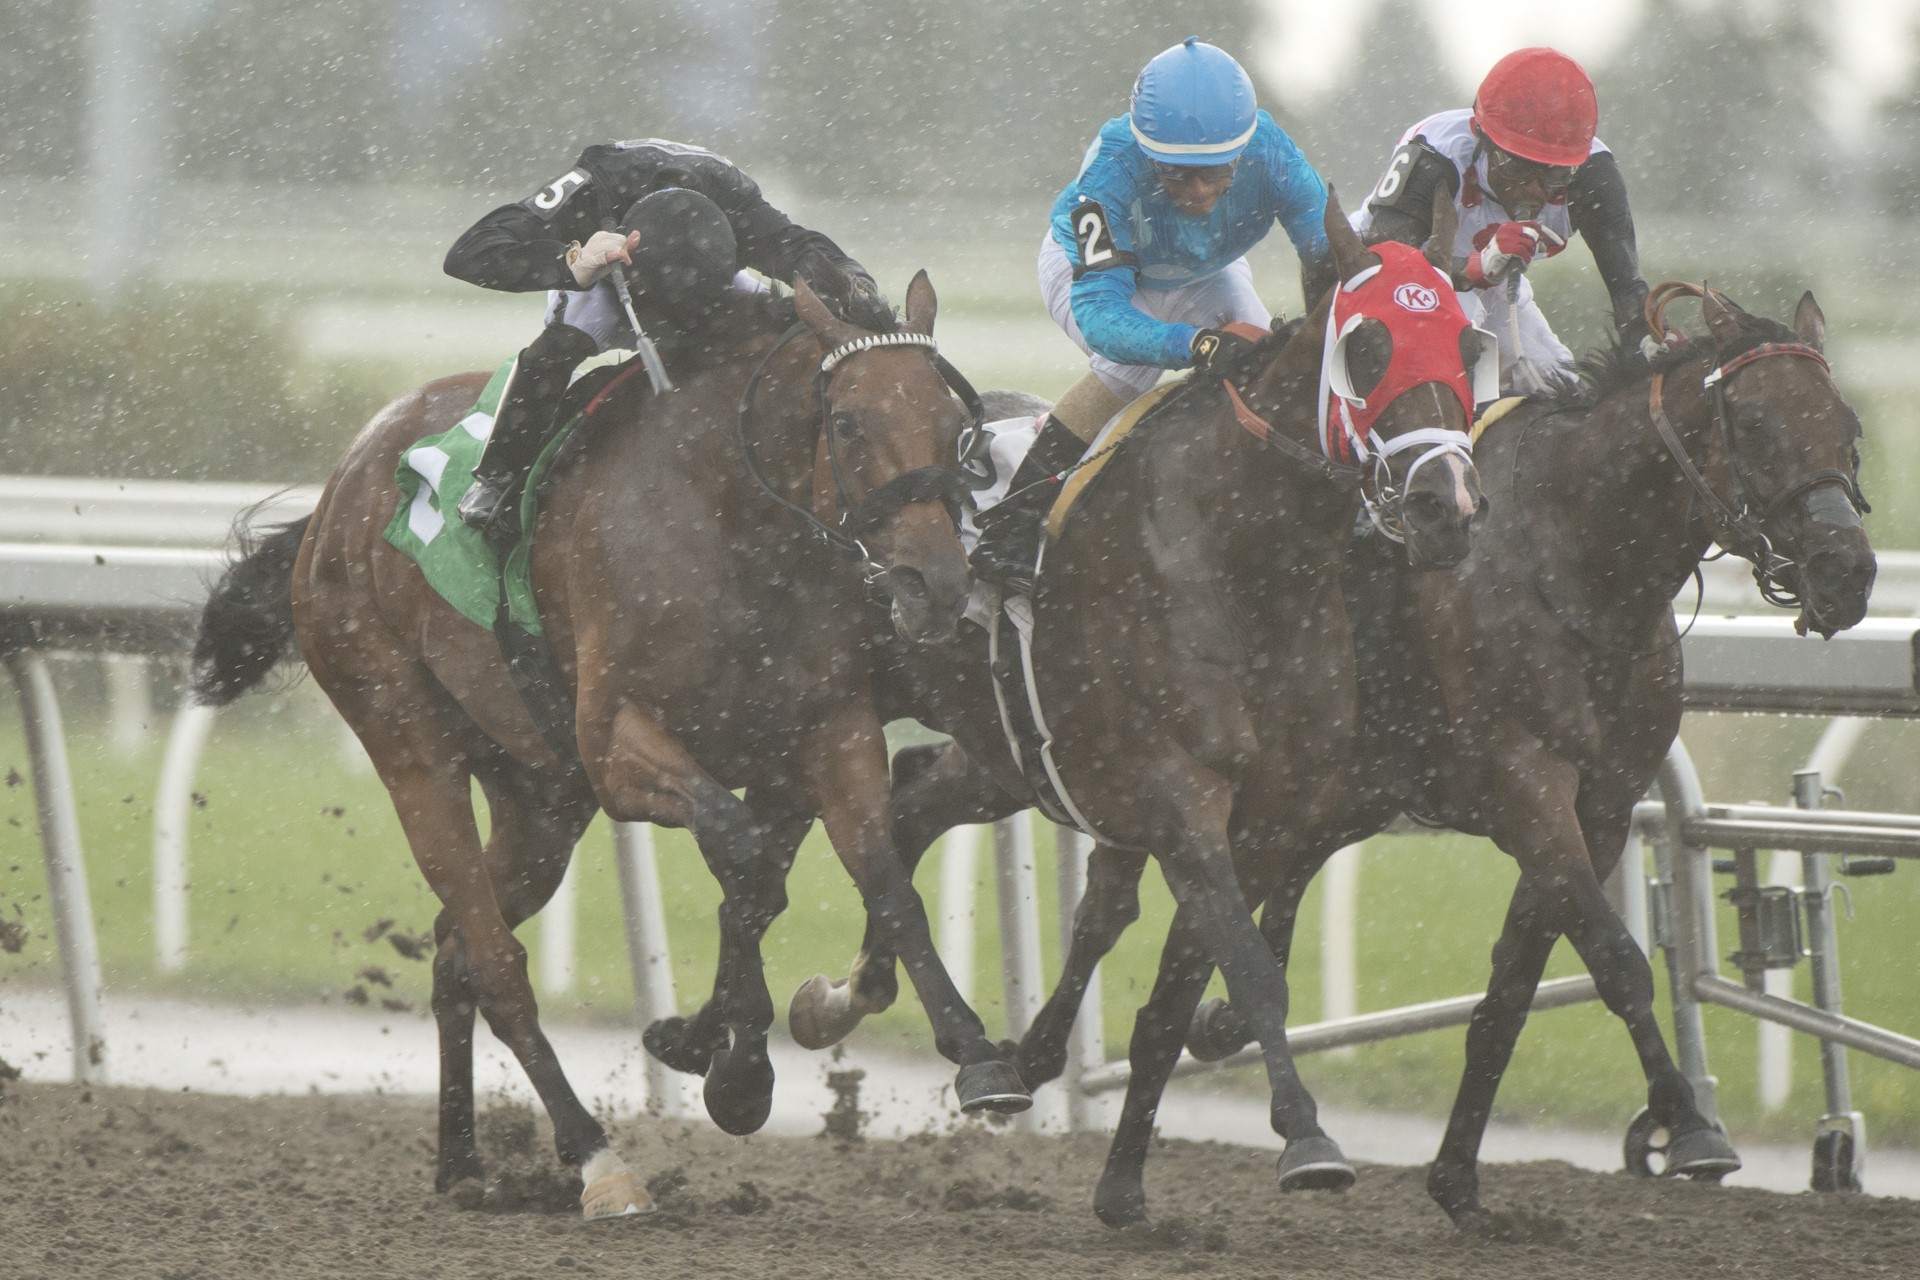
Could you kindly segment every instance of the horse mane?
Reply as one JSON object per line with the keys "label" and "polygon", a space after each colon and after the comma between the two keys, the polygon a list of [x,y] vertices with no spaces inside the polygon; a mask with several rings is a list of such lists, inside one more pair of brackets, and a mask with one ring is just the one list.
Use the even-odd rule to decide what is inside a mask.
{"label": "horse mane", "polygon": [[1766,343],[1799,343],[1802,338],[1784,323],[1737,309],[1733,311],[1741,327],[1740,337],[1723,349],[1688,337],[1679,347],[1664,348],[1650,359],[1641,353],[1637,339],[1618,334],[1610,344],[1583,355],[1578,361],[1576,382],[1532,400],[1548,413],[1587,412],[1609,397],[1648,382],[1655,374],[1667,372],[1708,354],[1724,363],[1745,352]]}
{"label": "horse mane", "polygon": [[[748,342],[784,331],[797,322],[797,308],[792,295],[728,290],[696,311],[686,311],[674,316],[663,332],[653,336],[670,375],[677,381],[691,378],[723,360]],[[897,332],[901,326],[898,315],[889,310],[881,329],[856,321],[872,332]]]}

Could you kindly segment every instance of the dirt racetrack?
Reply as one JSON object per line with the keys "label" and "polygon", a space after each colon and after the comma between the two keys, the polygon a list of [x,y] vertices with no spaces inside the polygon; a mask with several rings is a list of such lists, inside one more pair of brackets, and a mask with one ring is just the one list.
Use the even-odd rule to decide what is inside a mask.
{"label": "dirt racetrack", "polygon": [[1796,1196],[1591,1174],[1555,1163],[1489,1167],[1484,1199],[1507,1212],[1523,1243],[1498,1243],[1457,1233],[1425,1198],[1420,1169],[1368,1167],[1351,1193],[1281,1197],[1269,1154],[1210,1144],[1165,1143],[1148,1168],[1153,1225],[1120,1234],[1103,1228],[1087,1209],[1106,1145],[1099,1134],[1057,1139],[976,1130],[897,1142],[793,1138],[730,1139],[710,1127],[639,1119],[617,1125],[618,1144],[662,1202],[652,1217],[585,1226],[543,1133],[523,1107],[494,1108],[481,1121],[493,1185],[486,1193],[439,1197],[431,1192],[432,1111],[420,1101],[372,1098],[251,1099],[11,1082],[0,1099],[0,1276],[27,1277],[322,1277],[486,1280],[542,1277],[1046,1277],[1364,1277],[1559,1278],[1920,1276],[1920,1203],[1889,1198]]}

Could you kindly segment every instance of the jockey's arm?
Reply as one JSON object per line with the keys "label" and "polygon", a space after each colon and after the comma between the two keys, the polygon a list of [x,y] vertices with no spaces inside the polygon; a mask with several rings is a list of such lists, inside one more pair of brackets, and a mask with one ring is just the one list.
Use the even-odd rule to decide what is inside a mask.
{"label": "jockey's arm", "polygon": [[1265,160],[1274,180],[1277,220],[1288,236],[1299,258],[1304,309],[1311,312],[1319,300],[1338,280],[1324,226],[1327,191],[1326,183],[1292,141],[1281,134],[1268,144]]}
{"label": "jockey's arm", "polygon": [[1598,270],[1609,293],[1617,331],[1634,335],[1644,323],[1643,304],[1649,288],[1639,272],[1635,231],[1624,179],[1610,151],[1597,151],[1576,171],[1568,196],[1568,210],[1573,230],[1582,235],[1590,246]]}
{"label": "jockey's arm", "polygon": [[568,246],[577,236],[557,236],[554,225],[522,203],[505,205],[490,211],[459,237],[446,255],[444,269],[448,275],[485,288],[517,292],[580,288],[566,262]]}
{"label": "jockey's arm", "polygon": [[[1198,329],[1194,325],[1160,321],[1132,304],[1137,285],[1137,269],[1132,253],[1109,252],[1125,261],[1097,261],[1093,270],[1081,266],[1081,252],[1069,252],[1076,273],[1069,294],[1074,319],[1091,350],[1116,363],[1172,369],[1188,368],[1193,362],[1191,346]],[[1089,207],[1083,203],[1076,215]],[[1095,245],[1096,259],[1102,250]]]}

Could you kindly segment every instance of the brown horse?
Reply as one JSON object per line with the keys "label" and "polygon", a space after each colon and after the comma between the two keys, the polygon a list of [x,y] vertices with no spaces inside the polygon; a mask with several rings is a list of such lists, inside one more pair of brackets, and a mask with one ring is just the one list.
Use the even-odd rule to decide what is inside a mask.
{"label": "brown horse", "polygon": [[[1810,293],[1799,302],[1792,328],[1744,313],[1721,294],[1670,282],[1649,298],[1649,325],[1662,333],[1665,301],[1680,292],[1701,296],[1710,337],[1646,362],[1624,347],[1587,363],[1584,390],[1519,408],[1478,443],[1475,460],[1489,481],[1491,509],[1466,561],[1454,574],[1406,572],[1376,561],[1356,595],[1388,594],[1379,626],[1362,632],[1381,695],[1365,708],[1364,763],[1332,817],[1277,850],[1281,864],[1269,870],[1262,928],[1284,964],[1301,892],[1335,849],[1381,832],[1403,808],[1494,840],[1521,868],[1487,990],[1468,1027],[1466,1067],[1441,1149],[1429,1172],[1429,1192],[1457,1223],[1499,1230],[1477,1199],[1477,1154],[1494,1097],[1554,942],[1564,932],[1589,968],[1605,1004],[1626,1023],[1647,1079],[1650,1116],[1669,1133],[1665,1172],[1716,1180],[1740,1165],[1724,1134],[1702,1114],[1654,1019],[1651,966],[1601,892],[1625,845],[1632,807],[1652,780],[1681,723],[1681,661],[1672,603],[1712,541],[1750,558],[1770,599],[1801,609],[1801,627],[1831,635],[1863,617],[1876,565],[1859,517],[1858,420],[1831,380],[1822,354],[1825,320]],[[1072,1022],[1091,970],[1137,913],[1138,855],[1097,850],[1061,983],[1022,1044],[1018,1064],[1031,1087],[1061,1072]],[[1193,1021],[1188,1048],[1212,1061],[1246,1045],[1250,1027],[1235,1007],[1211,1001]]]}
{"label": "brown horse", "polygon": [[[1052,764],[1087,823],[1107,842],[1154,852],[1179,906],[1155,995],[1135,1026],[1133,1083],[1096,1200],[1096,1213],[1115,1226],[1144,1215],[1141,1176],[1161,1084],[1177,1055],[1192,1009],[1217,962],[1236,998],[1255,1012],[1272,1091],[1272,1126],[1288,1140],[1277,1174],[1283,1189],[1347,1186],[1354,1173],[1320,1125],[1285,1044],[1285,980],[1249,911],[1245,869],[1267,865],[1292,831],[1323,822],[1354,727],[1353,651],[1340,590],[1340,568],[1363,494],[1326,469],[1316,441],[1332,293],[1304,323],[1261,342],[1236,368],[1197,377],[1132,429],[1045,552],[1029,668],[1050,727]],[[1032,792],[1006,746],[984,662],[896,650],[888,705],[954,735],[954,743],[904,753],[895,768],[895,845],[915,860],[937,832],[959,822],[991,820],[1031,803]],[[1426,563],[1455,563],[1465,554],[1479,490],[1460,441],[1470,406],[1438,381],[1422,381],[1390,399],[1372,429],[1389,498],[1369,491],[1366,501]],[[845,984],[812,979],[797,996],[789,1024],[817,1045],[892,999],[894,956],[873,926]],[[1382,307],[1395,294],[1458,309],[1441,276],[1423,259],[1383,258],[1360,243],[1330,198],[1325,223],[1342,281],[1356,287],[1372,272]],[[1372,394],[1404,358],[1371,313],[1348,337],[1344,372],[1357,396]],[[1446,341],[1456,380],[1476,364],[1481,337],[1462,317]],[[1441,216],[1430,251],[1444,253],[1454,228]]]}
{"label": "brown horse", "polygon": [[[432,998],[441,1047],[439,1189],[481,1174],[473,1133],[472,1032],[476,1008],[521,1062],[553,1121],[559,1157],[582,1170],[587,1218],[644,1210],[648,1201],[570,1086],[539,1024],[522,948],[511,931],[549,900],[591,815],[689,828],[723,890],[721,966],[713,998],[696,1017],[654,1024],[647,1045],[677,1068],[705,1073],[708,1112],[728,1132],[753,1132],[768,1116],[773,1080],[765,1040],[773,1014],[760,963],[759,939],[784,902],[784,872],[817,815],[871,911],[887,922],[934,1022],[939,1049],[962,1066],[955,1089],[963,1109],[1021,1110],[1030,1100],[937,960],[920,900],[890,847],[887,756],[871,690],[866,585],[884,583],[898,636],[914,642],[952,634],[970,581],[953,514],[958,482],[942,450],[963,425],[932,345],[935,296],[923,272],[908,289],[905,328],[877,335],[836,319],[803,285],[793,303],[734,296],[686,351],[676,390],[604,413],[543,500],[531,568],[550,647],[574,704],[578,759],[556,755],[516,691],[495,640],[428,589],[417,566],[380,537],[396,507],[395,466],[413,441],[450,426],[472,407],[484,379],[476,374],[432,383],[383,410],[347,452],[309,521],[281,532],[234,568],[208,605],[198,652],[197,688],[209,700],[228,700],[258,677],[291,640],[368,751],[391,794],[416,861],[442,902]],[[488,800],[492,832],[483,847],[469,795],[476,779]]]}

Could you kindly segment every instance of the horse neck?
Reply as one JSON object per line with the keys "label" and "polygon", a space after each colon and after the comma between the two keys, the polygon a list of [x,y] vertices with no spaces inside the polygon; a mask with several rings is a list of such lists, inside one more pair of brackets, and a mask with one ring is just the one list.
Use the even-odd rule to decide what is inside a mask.
{"label": "horse neck", "polygon": [[[812,375],[824,351],[812,334],[801,334],[770,362],[756,395],[748,430],[762,478],[784,499],[810,511],[815,507],[816,476],[824,446],[823,426]],[[757,365],[766,350],[758,347],[752,351],[752,363]]]}
{"label": "horse neck", "polygon": [[[1196,401],[1187,424],[1168,423],[1142,458],[1147,528],[1169,555],[1189,546],[1205,560],[1191,568],[1245,587],[1257,604],[1278,605],[1337,576],[1356,506],[1355,494],[1264,442],[1239,423],[1225,392]],[[1309,324],[1245,390],[1242,398],[1267,422],[1270,435],[1281,436],[1317,454],[1320,328]]]}
{"label": "horse neck", "polygon": [[[1539,492],[1560,514],[1555,521],[1576,534],[1575,577],[1585,603],[1616,615],[1656,615],[1667,608],[1706,552],[1711,536],[1698,499],[1652,420],[1649,383],[1641,382],[1606,399],[1568,433],[1564,449],[1533,453],[1534,466],[1552,468],[1559,483],[1538,484]],[[1702,361],[1672,368],[1660,382],[1662,409],[1695,467],[1706,468],[1714,449],[1714,406],[1701,384]]]}

